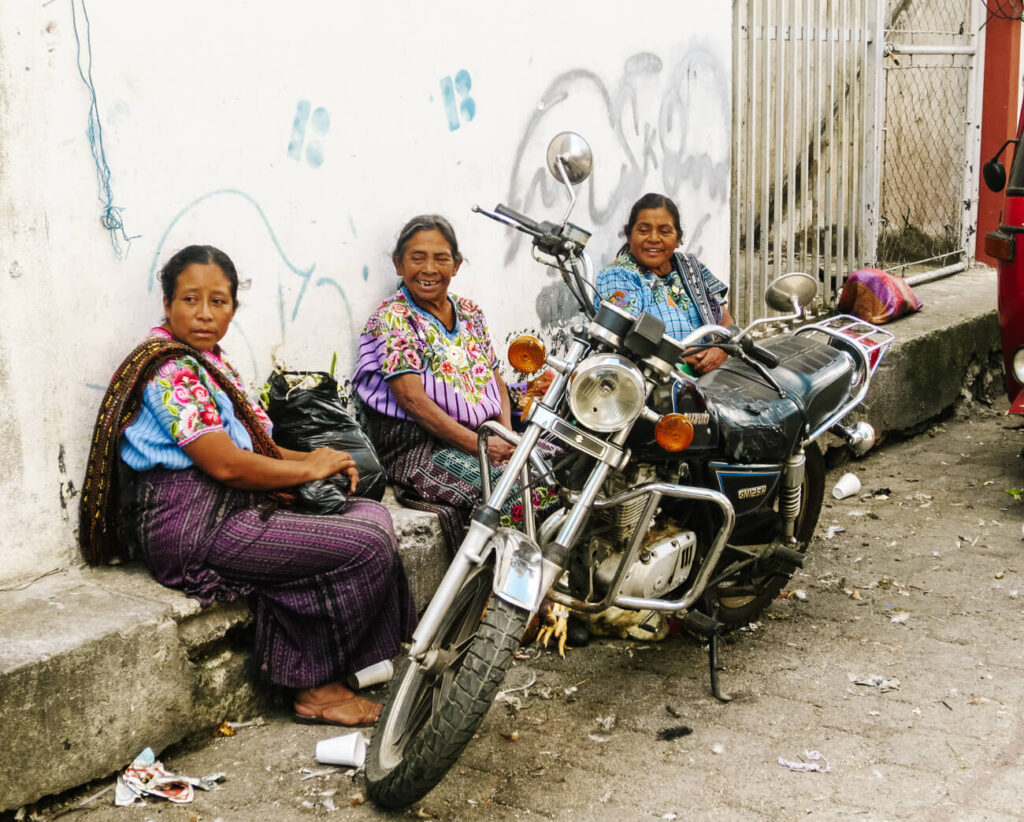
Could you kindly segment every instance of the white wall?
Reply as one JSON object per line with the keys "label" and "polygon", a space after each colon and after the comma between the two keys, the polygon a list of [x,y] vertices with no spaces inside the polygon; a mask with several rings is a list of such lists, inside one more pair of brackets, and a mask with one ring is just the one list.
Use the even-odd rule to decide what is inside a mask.
{"label": "white wall", "polygon": [[[52,0],[3,4],[0,13],[0,407],[6,430],[0,441],[0,580],[20,579],[79,562],[75,539],[77,501],[96,409],[112,370],[162,314],[155,273],[171,253],[189,242],[213,243],[228,252],[251,285],[224,345],[247,380],[262,381],[271,367],[271,351],[292,368],[323,369],[337,350],[342,377],[350,373],[360,325],[379,300],[397,286],[388,255],[399,227],[411,215],[432,210],[451,217],[468,260],[452,287],[483,305],[500,353],[512,333],[531,328],[551,338],[569,314],[549,275],[508,230],[469,211],[502,201],[538,217],[561,218],[565,201],[542,169],[546,143],[560,129],[585,134],[595,153],[595,173],[582,190],[574,221],[594,231],[591,251],[598,266],[612,256],[631,201],[649,189],[666,192],[680,203],[689,247],[728,280],[731,4],[647,0],[585,4],[339,3],[316,0],[286,4],[184,0],[170,5],[146,0]],[[303,133],[289,151],[301,100],[310,104]],[[106,230],[100,221],[109,202],[125,231]],[[450,79],[456,99],[450,120],[441,87]],[[90,142],[90,90],[80,70],[95,89],[96,106]],[[109,170],[109,199],[101,186],[104,161]]]}

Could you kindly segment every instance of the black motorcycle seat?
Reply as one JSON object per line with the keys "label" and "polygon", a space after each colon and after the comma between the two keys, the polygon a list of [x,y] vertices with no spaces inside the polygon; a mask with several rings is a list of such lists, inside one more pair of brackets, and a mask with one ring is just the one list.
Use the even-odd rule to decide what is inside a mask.
{"label": "black motorcycle seat", "polygon": [[769,371],[788,396],[784,398],[751,366],[737,358],[731,358],[717,369],[699,379],[698,385],[718,421],[720,441],[728,457],[738,462],[777,461],[790,453],[803,432],[802,407],[812,430],[817,427],[839,408],[848,396],[853,372],[853,363],[848,355],[808,336],[785,335],[771,338],[758,344],[779,356],[780,364]]}

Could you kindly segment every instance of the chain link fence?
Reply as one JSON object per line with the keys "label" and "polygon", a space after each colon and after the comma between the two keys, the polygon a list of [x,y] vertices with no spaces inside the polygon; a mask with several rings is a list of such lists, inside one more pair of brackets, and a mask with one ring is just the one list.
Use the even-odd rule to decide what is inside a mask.
{"label": "chain link fence", "polygon": [[964,252],[964,181],[969,104],[969,84],[973,63],[970,0],[890,0],[886,31],[885,104],[877,257],[880,268],[903,269],[918,263],[953,258]]}

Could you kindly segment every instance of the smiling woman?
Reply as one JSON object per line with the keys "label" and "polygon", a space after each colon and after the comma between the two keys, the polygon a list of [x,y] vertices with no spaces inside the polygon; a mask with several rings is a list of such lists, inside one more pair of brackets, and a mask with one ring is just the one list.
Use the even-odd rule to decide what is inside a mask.
{"label": "smiling woman", "polygon": [[[617,258],[599,273],[596,284],[600,299],[606,300],[634,314],[645,312],[660,318],[665,324],[667,335],[680,339],[699,326],[709,324],[731,325],[733,321],[723,301],[728,287],[712,275],[695,256],[678,251],[682,238],[679,212],[675,203],[665,195],[649,192],[633,204],[624,232],[626,243],[620,248]],[[728,357],[720,348],[708,348],[686,358],[685,372],[698,375],[710,372]]]}
{"label": "smiling woman", "polygon": [[[511,430],[511,406],[482,310],[470,300],[449,293],[448,286],[464,261],[449,221],[437,215],[420,215],[410,220],[400,232],[392,257],[401,285],[398,292],[386,299],[370,317],[363,331],[353,383],[368,413],[370,433],[400,503],[438,513],[450,549],[455,550],[474,507],[480,502],[480,469],[477,453],[477,428],[492,418]],[[487,443],[494,478],[514,449],[507,441],[491,435]],[[511,525],[522,515],[509,504],[504,513]]]}

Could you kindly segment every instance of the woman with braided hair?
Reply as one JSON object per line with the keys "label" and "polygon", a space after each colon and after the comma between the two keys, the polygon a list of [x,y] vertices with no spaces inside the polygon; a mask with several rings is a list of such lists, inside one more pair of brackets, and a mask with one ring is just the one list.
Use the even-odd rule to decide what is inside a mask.
{"label": "woman with braided hair", "polygon": [[[359,477],[350,454],[324,447],[307,454],[278,448],[271,438],[272,427],[264,412],[245,397],[240,379],[219,346],[237,309],[238,275],[227,254],[211,246],[187,246],[172,257],[161,271],[165,320],[132,352],[115,374],[102,403],[94,434],[81,505],[80,541],[85,559],[92,565],[127,556],[126,534],[133,533],[140,552],[158,581],[207,603],[252,594],[255,613],[255,656],[260,675],[276,685],[294,689],[294,717],[297,721],[344,725],[373,724],[381,706],[355,694],[340,682],[342,677],[394,656],[416,621],[388,510],[375,501],[351,497],[343,514],[328,516],[288,511],[289,489],[307,481],[345,473],[354,491]],[[126,468],[134,474],[134,491],[126,494],[119,479]]]}

